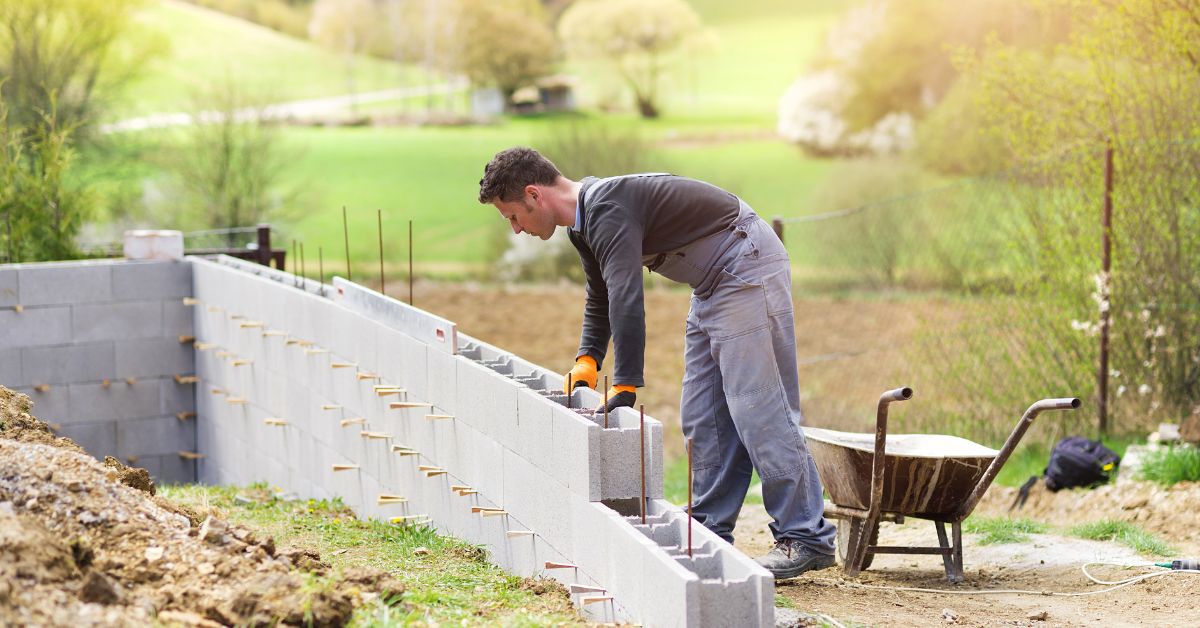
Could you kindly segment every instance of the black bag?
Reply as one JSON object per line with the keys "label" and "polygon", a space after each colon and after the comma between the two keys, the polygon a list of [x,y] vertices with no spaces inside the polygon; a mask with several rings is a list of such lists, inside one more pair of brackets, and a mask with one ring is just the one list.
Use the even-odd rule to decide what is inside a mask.
{"label": "black bag", "polygon": [[[1100,442],[1077,436],[1061,439],[1052,450],[1048,464],[1043,472],[1046,488],[1054,493],[1063,488],[1082,487],[1094,487],[1108,482],[1119,466],[1120,457]],[[1018,507],[1024,504],[1032,487],[1038,480],[1039,476],[1033,476],[1021,487],[1012,508]]]}

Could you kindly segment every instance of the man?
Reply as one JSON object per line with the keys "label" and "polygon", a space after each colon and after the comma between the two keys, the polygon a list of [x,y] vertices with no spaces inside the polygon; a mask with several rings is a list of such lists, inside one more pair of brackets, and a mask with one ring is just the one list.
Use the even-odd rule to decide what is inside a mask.
{"label": "man", "polygon": [[512,148],[499,153],[486,165],[479,193],[480,203],[495,205],[514,231],[548,240],[558,227],[566,227],[583,265],[587,281],[582,337],[575,364],[565,381],[594,388],[611,337],[615,353],[614,386],[609,392],[609,408],[632,406],[642,381],[645,335],[642,266],[694,288],[686,328],[685,369],[681,406],[682,429],[693,445],[695,519],[729,542],[754,469],[762,480],[764,506],[771,515],[776,547],[757,561],[781,579],[833,565],[834,527],[823,518],[822,487],[799,424],[801,420],[795,351],[789,261],[786,251],[769,226],[736,196],[707,183],[665,174],[641,174],[576,181],[565,178],[551,162],[531,148]]}

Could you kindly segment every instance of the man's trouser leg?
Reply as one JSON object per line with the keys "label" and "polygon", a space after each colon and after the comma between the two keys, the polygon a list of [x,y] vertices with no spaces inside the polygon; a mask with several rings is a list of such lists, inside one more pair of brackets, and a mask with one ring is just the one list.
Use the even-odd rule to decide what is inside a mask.
{"label": "man's trouser leg", "polygon": [[[747,454],[762,479],[764,505],[775,521],[770,527],[777,539],[793,538],[821,553],[832,554],[835,529],[823,516],[823,499],[819,477],[801,431],[789,265],[785,251],[765,224],[760,221],[748,230],[748,243],[729,259],[709,296],[694,299],[689,317],[683,419],[695,434],[714,432],[721,470],[711,473],[696,473],[696,494],[714,497],[696,509],[707,526],[711,518],[718,527],[736,522],[737,509],[727,503],[736,497],[739,507],[745,491],[740,463]],[[709,369],[702,352],[720,375],[696,381],[719,381],[711,412],[702,412],[703,386],[689,387],[693,372],[705,375]],[[738,444],[728,444],[724,416],[733,424]],[[725,485],[704,485],[707,481]]]}

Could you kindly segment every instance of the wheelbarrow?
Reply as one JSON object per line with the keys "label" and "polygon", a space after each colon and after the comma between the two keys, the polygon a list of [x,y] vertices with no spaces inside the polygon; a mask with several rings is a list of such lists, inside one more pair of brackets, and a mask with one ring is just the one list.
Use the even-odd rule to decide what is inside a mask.
{"label": "wheelbarrow", "polygon": [[[874,554],[941,554],[948,582],[955,583],[963,581],[961,522],[969,516],[1038,414],[1047,410],[1079,408],[1078,398],[1043,399],[1028,407],[1000,451],[955,436],[919,434],[887,435],[888,404],[911,399],[913,389],[905,387],[886,392],[879,398],[875,434],[848,433],[816,428],[803,428],[823,484],[831,499],[825,503],[824,515],[838,520],[837,554],[847,576],[856,576],[870,565]],[[877,546],[880,520],[903,523],[905,516],[930,520],[935,524],[939,545],[935,547]],[[951,526],[951,538],[947,537],[946,524]]]}

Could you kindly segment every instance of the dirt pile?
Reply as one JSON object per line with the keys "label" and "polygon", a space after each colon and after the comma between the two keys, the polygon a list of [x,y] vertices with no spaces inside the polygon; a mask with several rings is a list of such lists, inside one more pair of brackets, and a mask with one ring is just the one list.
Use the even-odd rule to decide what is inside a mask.
{"label": "dirt pile", "polygon": [[1025,517],[1046,521],[1056,525],[1071,525],[1105,519],[1115,519],[1135,523],[1142,528],[1160,535],[1169,543],[1200,544],[1200,483],[1189,482],[1167,487],[1144,481],[1134,481],[1118,485],[1110,484],[1093,489],[1062,490],[1058,492],[1051,492],[1040,482],[1033,487],[1023,507],[1008,511],[1018,492],[1016,488],[997,486],[991,487],[975,511],[975,515]]}
{"label": "dirt pile", "polygon": [[0,625],[122,625],[160,623],[194,625],[263,625],[276,624],[331,626],[345,624],[357,605],[376,596],[395,597],[403,587],[380,570],[353,569],[337,577],[311,551],[276,550],[273,540],[209,515],[189,512],[152,495],[153,488],[143,470],[126,468],[114,459],[104,466],[82,452],[73,442],[53,436],[40,421],[30,416],[28,398],[0,387],[0,538]]}

